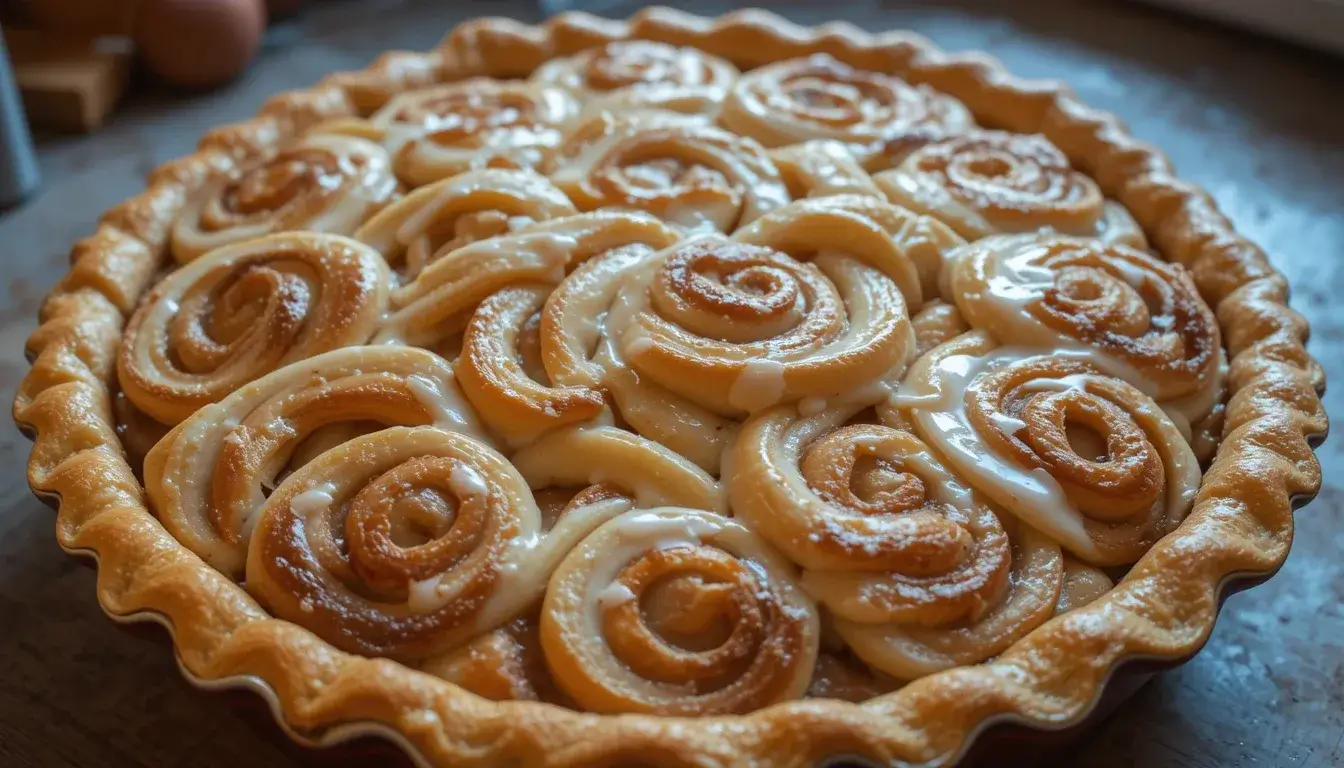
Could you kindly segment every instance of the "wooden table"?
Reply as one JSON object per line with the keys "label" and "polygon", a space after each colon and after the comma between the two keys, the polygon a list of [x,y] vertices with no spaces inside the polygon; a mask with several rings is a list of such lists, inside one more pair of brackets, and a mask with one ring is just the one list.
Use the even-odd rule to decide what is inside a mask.
{"label": "wooden table", "polygon": [[[913,27],[951,49],[986,48],[1023,76],[1067,78],[1089,103],[1124,115],[1137,135],[1165,147],[1185,177],[1206,186],[1241,229],[1266,249],[1295,286],[1294,306],[1311,318],[1314,351],[1336,383],[1344,380],[1344,253],[1344,62],[1129,4],[930,2],[790,3],[781,11],[809,24],[840,14],[868,29]],[[0,432],[3,502],[0,514],[0,766],[287,766],[294,761],[218,699],[182,683],[168,648],[122,634],[101,614],[94,598],[94,575],[55,546],[52,513],[30,496],[22,474],[30,444],[14,430]],[[1317,500],[1299,514],[1298,539],[1282,572],[1267,585],[1230,599],[1208,646],[1193,662],[1147,685],[1089,738],[1060,757],[1061,764],[1096,766],[1289,766],[1317,768],[1344,764],[1344,441],[1336,439],[1321,450],[1327,482]],[[88,138],[41,141],[46,190],[36,200],[0,218],[0,243],[9,289],[0,299],[0,372],[9,396],[26,369],[21,350],[43,294],[65,269],[67,248],[92,227],[99,212],[139,189],[144,173],[160,162],[187,152],[204,129],[251,113],[272,91],[309,84],[331,69],[358,67],[384,48],[428,48],[464,13],[490,12],[534,19],[543,13],[534,4],[495,2],[476,12],[448,2],[315,3],[306,18],[273,29],[260,61],[246,77],[229,89],[190,98],[159,94],[138,95],[103,132]],[[598,11],[624,16],[637,4],[607,2]],[[720,12],[723,3],[677,3],[699,13]],[[1327,397],[1332,413],[1344,414],[1338,395]]]}

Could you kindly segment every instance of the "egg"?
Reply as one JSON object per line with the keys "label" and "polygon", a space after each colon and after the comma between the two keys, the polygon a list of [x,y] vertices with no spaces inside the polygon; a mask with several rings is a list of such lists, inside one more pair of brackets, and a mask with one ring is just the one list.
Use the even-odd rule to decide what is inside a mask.
{"label": "egg", "polygon": [[138,54],[151,72],[162,79],[178,86],[197,88],[217,86],[234,78],[246,68],[258,49],[266,22],[266,10],[263,0],[141,0],[137,14],[134,37]]}

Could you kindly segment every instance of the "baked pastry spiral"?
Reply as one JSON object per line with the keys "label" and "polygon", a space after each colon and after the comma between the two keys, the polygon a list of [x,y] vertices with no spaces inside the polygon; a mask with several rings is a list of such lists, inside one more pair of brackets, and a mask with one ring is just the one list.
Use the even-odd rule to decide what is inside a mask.
{"label": "baked pastry spiral", "polygon": [[859,164],[844,143],[832,140],[812,140],[770,150],[768,154],[778,169],[791,198],[796,199],[846,194],[869,195],[880,198],[885,197],[870,176]]}
{"label": "baked pastry spiral", "polygon": [[788,190],[762,147],[756,142],[686,118],[652,115],[619,117],[604,113],[583,124],[566,143],[551,178],[582,211],[609,208],[646,211],[686,231],[715,231],[727,233],[788,202]]}
{"label": "baked pastry spiral", "polygon": [[1153,543],[1176,527],[1189,511],[1202,477],[1198,461],[1178,429],[1154,401],[1130,384],[1106,374],[1096,351],[1068,349],[1038,352],[1017,347],[999,347],[987,333],[971,332],[933,350],[915,362],[882,415],[891,421],[890,410],[906,410],[920,437],[944,456],[949,465],[975,489],[1057,541],[1082,560],[1101,567],[1135,562]]}
{"label": "baked pastry spiral", "polygon": [[399,343],[432,347],[463,332],[481,301],[507,286],[526,284],[556,285],[580,263],[610,250],[638,244],[660,249],[676,241],[677,233],[651,216],[635,213],[600,211],[535,223],[505,237],[486,239],[454,250],[434,262],[411,283],[394,291],[392,301],[395,310],[383,322],[375,340],[381,343]]}
{"label": "baked pastry spiral", "polygon": [[997,654],[1052,615],[1061,589],[1063,570],[1059,547],[1029,527],[1007,524],[914,434],[879,424],[845,424],[859,406],[838,407],[805,416],[794,406],[781,406],[747,420],[733,448],[728,482],[735,515],[803,567],[802,588],[831,612],[835,630],[866,663],[899,679],[909,679],[957,665],[975,663]]}
{"label": "baked pastry spiral", "polygon": [[1105,199],[1095,181],[1071,167],[1067,157],[1044,137],[988,130],[934,140],[909,153],[894,169],[877,174],[874,179],[893,203],[943,220],[964,237],[972,240],[998,233],[1020,233],[1046,230],[1071,235],[1092,237],[1142,248],[1147,245],[1141,230],[1125,208],[1115,201]]}
{"label": "baked pastry spiral", "polygon": [[548,665],[560,688],[585,710],[604,713],[636,712],[681,716],[746,713],[775,702],[801,697],[808,685],[818,651],[819,623],[816,609],[797,586],[792,566],[740,523],[707,511],[673,507],[630,511],[603,524],[566,556],[548,585],[541,615],[541,639]]}
{"label": "baked pastry spiral", "polygon": [[873,171],[889,165],[886,154],[899,154],[907,145],[971,130],[976,126],[969,110],[957,100],[924,86],[913,86],[893,76],[855,68],[822,53],[763,66],[743,75],[734,85],[719,115],[720,124],[739,135],[750,136],[770,148],[816,139],[841,141],[860,162]]}
{"label": "baked pastry spiral", "polygon": [[159,520],[177,539],[217,569],[237,579],[242,577],[250,534],[267,492],[277,486],[284,472],[301,464],[305,454],[320,453],[340,442],[342,426],[434,425],[486,440],[485,433],[468,403],[463,399],[448,363],[426,351],[405,347],[373,346],[338,349],[292,364],[259,379],[178,424],[145,458],[145,486]]}
{"label": "baked pastry spiral", "polygon": [[541,87],[522,82],[474,78],[454,83],[405,92],[393,98],[365,122],[346,122],[326,129],[357,133],[382,142],[393,155],[393,167],[398,179],[414,188],[476,168],[540,168],[545,166],[578,115],[579,104],[571,94],[561,88]]}
{"label": "baked pastry spiral", "polygon": [[1197,424],[1222,396],[1224,362],[1217,319],[1198,292],[1187,270],[1124,245],[1048,235],[1020,235],[988,237],[962,249],[948,267],[947,286],[963,316],[973,327],[990,330],[1004,344],[1044,349],[1081,346],[1097,351],[1097,359],[1110,374],[1130,382],[1168,408],[1180,427],[1182,419]]}
{"label": "baked pastry spiral", "polygon": [[123,391],[136,407],[158,420],[171,425],[267,373],[285,365],[339,347],[362,344],[371,336],[387,305],[389,276],[386,264],[374,249],[339,235],[287,232],[224,246],[179,268],[160,281],[148,294],[128,323],[117,360],[117,375]]}
{"label": "baked pastry spiral", "polygon": [[558,561],[588,531],[629,506],[622,498],[601,499],[568,511],[549,532],[542,529],[542,515],[525,480],[508,460],[478,439],[433,427],[392,427],[354,439],[325,452],[290,475],[263,505],[248,549],[246,585],[275,615],[304,626],[335,646],[349,652],[409,660],[432,658],[519,617],[540,598]]}
{"label": "baked pastry spiral", "polygon": [[532,74],[531,81],[539,85],[560,87],[569,90],[584,102],[586,112],[593,113],[655,108],[688,113],[714,114],[738,73],[731,63],[697,49],[644,40],[613,41],[564,58],[553,59],[543,64]]}
{"label": "baked pastry spiral", "polygon": [[313,135],[298,142],[259,163],[210,183],[190,198],[172,226],[171,247],[175,260],[186,263],[217,247],[280,231],[301,230],[348,235],[391,198],[397,189],[387,153],[377,144],[353,136]]}
{"label": "baked pastry spiral", "polygon": [[452,250],[477,241],[513,232],[532,223],[575,214],[576,210],[565,195],[544,177],[529,170],[481,169],[466,172],[417,189],[375,215],[355,232],[353,237],[376,248],[390,264],[396,265],[403,281],[413,280],[428,265]]}

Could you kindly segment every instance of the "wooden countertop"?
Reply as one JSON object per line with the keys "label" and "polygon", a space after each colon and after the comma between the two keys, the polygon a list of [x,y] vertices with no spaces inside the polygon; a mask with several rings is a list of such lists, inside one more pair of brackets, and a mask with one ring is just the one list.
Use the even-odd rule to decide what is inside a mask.
{"label": "wooden countertop", "polygon": [[[778,4],[782,13],[810,24],[838,15],[871,30],[904,27],[922,32],[949,49],[986,48],[1020,75],[1065,78],[1089,103],[1123,115],[1136,135],[1164,147],[1185,177],[1206,187],[1243,232],[1263,246],[1294,287],[1293,305],[1313,323],[1312,349],[1338,387],[1344,375],[1344,97],[1344,62],[1124,2],[806,2]],[[52,513],[29,494],[22,471],[30,445],[16,430],[0,430],[3,499],[0,508],[0,766],[194,766],[201,768],[292,765],[294,760],[237,714],[227,700],[197,692],[182,682],[168,647],[124,634],[103,616],[94,599],[94,572],[61,553],[54,539]],[[1297,540],[1283,570],[1268,584],[1230,599],[1206,649],[1190,663],[1151,682],[1088,738],[1058,756],[1060,765],[1177,767],[1289,766],[1315,768],[1344,764],[1344,438],[1337,437],[1320,451],[1327,479],[1318,499],[1298,514]],[[273,28],[257,66],[231,88],[203,96],[139,95],[94,137],[40,141],[46,186],[38,198],[0,218],[0,245],[10,289],[0,298],[0,371],[8,399],[27,367],[21,352],[43,294],[66,269],[66,251],[77,238],[91,231],[98,213],[139,189],[146,170],[188,151],[206,128],[251,114],[271,92],[309,84],[331,69],[360,67],[383,48],[428,48],[467,12],[537,18],[543,12],[533,3],[493,2],[472,10],[466,4],[382,1],[313,3],[304,19]],[[591,7],[610,16],[627,16],[639,3],[549,1],[545,8]],[[700,13],[719,13],[728,4],[693,1],[674,4]],[[1338,390],[1326,398],[1332,415],[1344,414]]]}

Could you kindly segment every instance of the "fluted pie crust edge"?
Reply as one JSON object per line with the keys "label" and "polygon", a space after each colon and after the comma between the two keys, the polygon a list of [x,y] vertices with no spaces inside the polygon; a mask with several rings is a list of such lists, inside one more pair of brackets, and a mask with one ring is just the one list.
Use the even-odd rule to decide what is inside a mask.
{"label": "fluted pie crust edge", "polygon": [[[1205,191],[1178,178],[1161,151],[1130,136],[1116,116],[1086,107],[1060,82],[1018,79],[982,53],[948,54],[911,32],[868,33],[842,22],[802,28],[767,12],[745,11],[710,19],[654,8],[618,22],[572,12],[535,26],[498,18],[461,23],[430,53],[387,52],[364,71],[333,74],[310,89],[279,94],[253,118],[208,132],[195,153],[152,171],[147,190],[104,213],[94,234],[73,247],[71,270],[47,297],[27,349],[33,366],[15,395],[13,417],[35,440],[27,474],[33,492],[59,506],[57,536],[64,549],[98,557],[98,600],[113,616],[155,615],[169,623],[183,669],[197,679],[256,678],[270,686],[287,730],[314,738],[350,723],[375,723],[400,734],[428,764],[461,766],[509,763],[567,766],[620,764],[805,766],[839,755],[857,755],[885,764],[954,763],[985,725],[1005,719],[1044,729],[1057,729],[1086,717],[1112,671],[1124,660],[1177,660],[1195,653],[1211,632],[1225,582],[1270,573],[1282,565],[1292,540],[1292,510],[1319,491],[1320,469],[1310,445],[1326,435],[1322,369],[1305,351],[1308,323],[1286,305],[1288,285],[1255,245],[1238,235]],[[115,358],[126,318],[165,262],[171,224],[190,191],[326,119],[370,112],[400,90],[471,75],[524,76],[545,60],[623,37],[649,39],[701,48],[745,68],[818,52],[944,91],[968,105],[982,125],[1044,135],[1131,211],[1161,254],[1190,268],[1202,296],[1215,308],[1231,361],[1224,438],[1187,521],[1145,555],[1122,582],[1098,601],[1040,626],[991,663],[936,673],[862,705],[829,700],[793,701],[739,717],[672,718],[591,715],[526,701],[491,702],[392,661],[349,656],[293,624],[269,617],[243,589],[176,542],[147,509],[144,491],[123,454],[112,411]]]}

